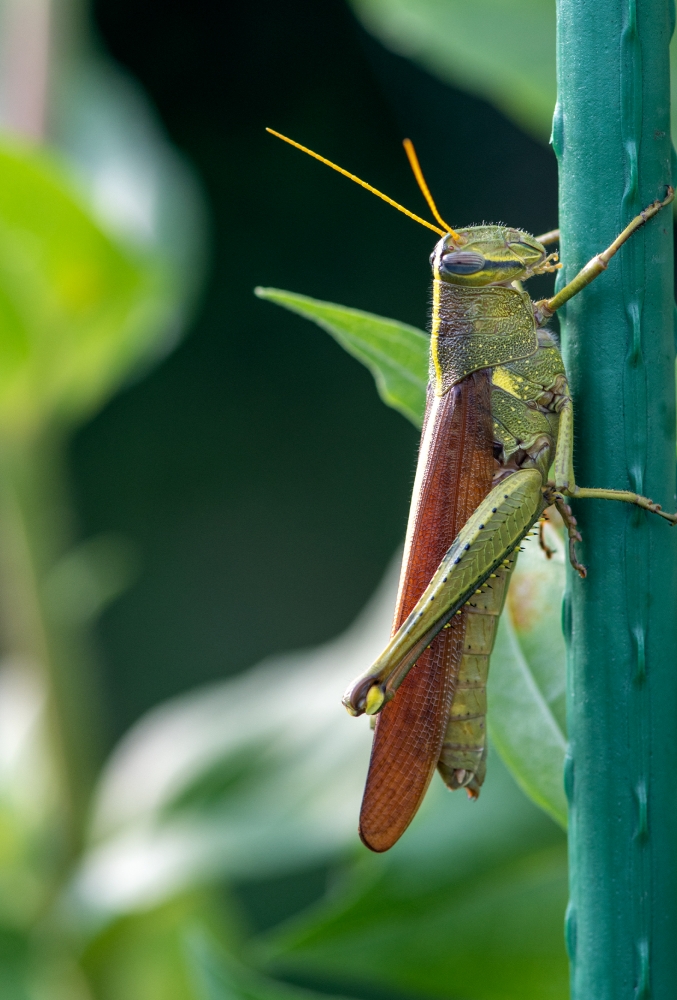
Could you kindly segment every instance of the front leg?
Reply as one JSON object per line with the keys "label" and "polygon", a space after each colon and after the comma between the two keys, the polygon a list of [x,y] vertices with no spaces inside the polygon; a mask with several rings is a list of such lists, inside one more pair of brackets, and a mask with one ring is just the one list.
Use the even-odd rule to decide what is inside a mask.
{"label": "front leg", "polygon": [[540,323],[552,316],[562,305],[588,285],[606,269],[610,260],[634,233],[674,200],[674,188],[669,186],[663,200],[656,200],[633,219],[608,248],[590,260],[573,279],[569,282],[552,298],[535,303],[535,312]]}

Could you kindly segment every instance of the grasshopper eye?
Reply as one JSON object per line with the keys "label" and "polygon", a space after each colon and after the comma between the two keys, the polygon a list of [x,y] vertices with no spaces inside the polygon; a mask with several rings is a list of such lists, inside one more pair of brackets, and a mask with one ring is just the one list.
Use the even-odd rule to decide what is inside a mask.
{"label": "grasshopper eye", "polygon": [[486,262],[484,257],[477,252],[461,250],[449,253],[442,256],[440,264],[440,269],[444,272],[451,274],[463,275],[467,275],[479,272],[484,268]]}

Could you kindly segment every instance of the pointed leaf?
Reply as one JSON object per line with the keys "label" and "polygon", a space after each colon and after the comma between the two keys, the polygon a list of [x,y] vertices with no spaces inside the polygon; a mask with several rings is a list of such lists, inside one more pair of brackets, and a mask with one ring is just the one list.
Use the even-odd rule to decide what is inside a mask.
{"label": "pointed leaf", "polygon": [[334,337],[342,347],[364,364],[374,376],[380,396],[386,404],[396,409],[420,428],[423,416],[428,375],[428,360],[429,338],[422,331],[394,320],[282,290],[258,287],[254,291],[258,297],[269,300],[315,322]]}

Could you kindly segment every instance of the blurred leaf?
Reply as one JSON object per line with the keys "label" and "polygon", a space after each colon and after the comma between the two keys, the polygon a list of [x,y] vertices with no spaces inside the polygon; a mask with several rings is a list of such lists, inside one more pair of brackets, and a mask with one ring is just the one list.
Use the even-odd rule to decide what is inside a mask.
{"label": "blurred leaf", "polygon": [[520,555],[510,587],[505,610],[500,620],[488,684],[488,725],[492,741],[524,791],[565,828],[567,823],[567,806],[563,786],[563,773],[566,744],[565,713],[565,647],[561,627],[561,608],[565,582],[564,545],[558,532],[548,524],[546,528],[547,543],[555,552],[549,561],[536,542],[532,540]]}
{"label": "blurred leaf", "polygon": [[4,660],[0,666],[0,925],[9,928],[28,928],[44,907],[55,876],[63,862],[64,843],[58,781],[48,726],[46,685],[42,673],[31,663]]}
{"label": "blurred leaf", "polygon": [[37,934],[35,928],[23,933],[13,928],[0,927],[0,996],[5,1000],[93,1000],[72,948],[51,928],[52,934],[44,934],[44,925]]}
{"label": "blurred leaf", "polygon": [[0,148],[0,314],[2,329],[0,340],[0,435],[30,437],[52,420],[67,424],[84,418],[109,395],[132,366],[157,349],[173,319],[168,273],[154,258],[131,252],[102,232],[78,201],[66,176],[50,157],[32,149],[6,145]]}
{"label": "blurred leaf", "polygon": [[319,906],[263,938],[256,949],[273,973],[304,982],[330,982],[353,995],[366,989],[460,1000],[557,1000],[568,996],[568,968],[561,928],[567,896],[567,872],[564,834],[521,795],[496,756],[492,754],[486,787],[477,803],[447,792],[438,780],[433,783],[417,819],[402,840],[386,855],[365,857]]}
{"label": "blurred leaf", "polygon": [[125,71],[98,52],[62,64],[53,97],[54,107],[50,115],[49,140],[66,159],[94,217],[113,237],[166,260],[173,274],[171,293],[175,308],[184,312],[203,274],[206,213],[198,183],[190,168],[165,134],[159,116],[141,86]]}
{"label": "blurred leaf", "polygon": [[32,958],[27,937],[14,929],[6,929],[0,926],[0,995],[9,1000],[31,1000],[28,973]]}
{"label": "blurred leaf", "polygon": [[219,876],[260,877],[303,868],[357,845],[356,823],[372,738],[366,721],[351,719],[340,704],[341,694],[352,677],[377,655],[388,637],[397,584],[398,558],[374,598],[351,628],[335,640],[315,650],[276,657],[238,677],[182,697],[152,711],[124,739],[103,772],[94,804],[90,847],[77,871],[68,901],[76,914],[108,916],[155,904],[191,886]]}
{"label": "blurred leaf", "polygon": [[[343,883],[335,886],[326,900],[260,943],[254,951],[284,976],[307,982],[337,983],[353,995],[361,985],[464,1000],[539,1000],[566,996],[567,968],[561,929],[567,891],[563,832],[521,793],[495,753],[491,753],[488,780],[478,803],[450,793],[436,780],[407,834],[386,857],[370,855],[358,845],[355,828],[370,743],[369,729],[343,712],[338,701],[344,683],[378,652],[388,635],[397,576],[395,563],[380,593],[347,634],[317,650],[275,658],[244,675],[157,708],[127,736],[104,772],[94,810],[92,843],[62,904],[86,932],[101,925],[92,955],[124,933],[127,943],[111,950],[98,966],[100,981],[114,984],[102,1000],[135,1000],[131,984],[162,982],[163,952],[150,925],[141,927],[149,907],[159,914],[189,887],[222,877],[263,878],[352,852],[359,856]],[[203,1000],[224,996],[249,1000],[297,999],[292,988],[244,974],[209,957],[196,973]],[[148,988],[145,996],[184,1000],[184,994]],[[186,979],[176,973],[176,990]]]}
{"label": "blurred leaf", "polygon": [[94,619],[132,584],[138,572],[138,559],[133,544],[125,537],[112,533],[105,533],[85,541],[62,557],[50,571],[44,583],[45,599],[50,615],[62,622],[83,624]]}
{"label": "blurred leaf", "polygon": [[386,404],[396,409],[420,428],[422,423],[428,378],[428,362],[429,340],[427,335],[414,327],[368,313],[277,289],[260,287],[254,290],[258,297],[269,300],[315,322],[334,337],[342,347],[365,365],[374,376],[379,394]]}
{"label": "blurred leaf", "polygon": [[12,1000],[91,1000],[72,950],[58,923],[54,927],[46,915],[53,900],[54,890],[67,862],[64,814],[50,728],[48,697],[44,675],[31,663],[5,660],[0,665],[0,998]]}
{"label": "blurred leaf", "polygon": [[[90,845],[69,888],[67,903],[75,920],[103,920],[155,904],[215,877],[262,878],[306,867],[357,847],[356,824],[371,738],[364,720],[354,721],[340,708],[340,695],[347,682],[378,654],[388,637],[397,580],[398,558],[373,601],[346,634],[316,650],[273,658],[237,678],[182,697],[154,710],[127,735],[104,771],[94,805]],[[436,793],[430,792],[419,817],[392,854],[419,854],[416,879],[421,882],[423,868],[448,851],[453,837],[458,840],[466,874],[469,868],[468,850],[479,857],[487,837],[492,855],[502,850],[498,840],[525,845],[522,824],[534,826],[534,810],[506,777],[510,791],[506,812],[499,762],[493,754],[489,781],[480,803],[468,812],[445,813],[431,824],[425,818]],[[548,705],[557,706],[556,677],[545,660],[532,668],[536,683],[547,686]],[[526,706],[517,731],[535,729],[539,738],[538,700]],[[527,649],[530,639],[529,622],[519,622]],[[458,798],[444,797],[445,806],[458,811]],[[543,802],[558,816],[537,782],[533,779]],[[541,815],[539,829],[551,830],[551,822]],[[492,670],[510,670],[499,662]],[[496,700],[500,706],[500,674]]]}
{"label": "blurred leaf", "polygon": [[[542,142],[549,142],[556,95],[556,0],[476,0],[472,4],[459,0],[350,0],[353,9],[366,28],[391,50],[411,59],[444,81],[486,99],[527,132]],[[677,36],[673,35],[670,45],[671,79],[671,122],[673,141],[677,136]]]}
{"label": "blurred leaf", "polygon": [[474,0],[473,4],[459,0],[351,0],[353,8],[364,25],[390,49],[412,59],[443,80],[485,98],[537,139],[548,142],[556,98],[555,46],[556,15],[555,0]]}
{"label": "blurred leaf", "polygon": [[186,936],[196,925],[230,944],[232,935],[221,908],[212,894],[201,892],[180,896],[160,906],[115,921],[87,944],[82,955],[82,965],[97,1000],[203,1000],[203,993],[195,980],[193,962],[186,949]]}
{"label": "blurred leaf", "polygon": [[258,974],[237,962],[220,947],[217,941],[201,927],[196,927],[186,934],[186,950],[197,986],[200,1000],[315,1000],[322,995],[281,983]]}

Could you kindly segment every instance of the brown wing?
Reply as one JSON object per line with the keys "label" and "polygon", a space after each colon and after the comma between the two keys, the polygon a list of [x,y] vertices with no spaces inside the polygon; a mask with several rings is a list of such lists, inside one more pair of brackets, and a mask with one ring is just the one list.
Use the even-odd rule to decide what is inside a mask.
{"label": "brown wing", "polygon": [[[412,609],[459,530],[491,488],[493,469],[490,371],[484,370],[468,376],[439,400],[429,391],[407,541],[401,573],[399,598],[393,625],[394,633]],[[441,631],[405,678],[394,699],[385,706],[377,720],[368,775],[361,809],[359,833],[366,846],[378,853],[389,849],[400,837],[413,818],[428,787],[439,758],[461,653],[466,613],[454,617],[451,628]]]}

